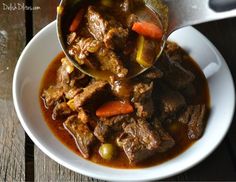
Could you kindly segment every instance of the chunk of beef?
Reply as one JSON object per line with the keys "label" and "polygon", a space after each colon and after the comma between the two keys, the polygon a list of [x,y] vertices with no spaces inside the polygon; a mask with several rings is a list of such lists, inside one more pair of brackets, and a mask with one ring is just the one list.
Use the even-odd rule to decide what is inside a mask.
{"label": "chunk of beef", "polygon": [[186,102],[184,97],[177,91],[167,90],[166,89],[160,97],[160,101],[161,103],[160,108],[162,115],[162,117],[166,118],[167,117],[172,116],[178,112],[186,106]]}
{"label": "chunk of beef", "polygon": [[193,81],[195,77],[192,72],[189,71],[184,68],[177,62],[171,61],[167,58],[163,59],[160,59],[157,64],[158,68],[164,73],[163,77],[166,82],[175,89],[182,89],[184,88]]}
{"label": "chunk of beef", "polygon": [[128,16],[124,17],[126,18],[126,24],[129,29],[131,29],[134,23],[138,21],[139,21],[139,19],[137,15],[132,12],[136,11],[134,9],[138,7],[141,7],[144,2],[141,0],[134,0],[136,1],[130,0],[124,0],[120,7],[121,7],[121,10]]}
{"label": "chunk of beef", "polygon": [[142,101],[150,98],[152,94],[153,85],[152,81],[151,83],[145,83],[139,82],[141,83],[137,83],[134,87],[133,100],[135,102],[142,102]]}
{"label": "chunk of beef", "polygon": [[145,118],[151,117],[154,110],[152,96],[151,98],[153,87],[153,82],[149,83],[139,83],[134,86],[133,100],[134,104],[135,107],[137,112],[136,111],[137,116]]}
{"label": "chunk of beef", "polygon": [[196,96],[197,93],[196,90],[195,86],[191,83],[187,85],[184,89],[180,90],[181,92],[185,97],[185,98],[189,98],[190,99]]}
{"label": "chunk of beef", "polygon": [[142,0],[123,0],[123,1],[120,6],[122,11],[127,14],[132,12],[136,9],[134,8],[141,7],[143,5],[144,1]]}
{"label": "chunk of beef", "polygon": [[193,114],[194,110],[194,106],[190,105],[191,106],[186,106],[188,107],[184,110],[185,111],[181,113],[178,119],[178,121],[184,124],[188,124],[191,119],[191,115]]}
{"label": "chunk of beef", "polygon": [[162,71],[155,67],[151,67],[153,68],[150,68],[141,75],[141,79],[145,80],[146,81],[153,81],[159,78],[162,78],[163,74]]}
{"label": "chunk of beef", "polygon": [[45,105],[46,107],[50,107],[55,105],[58,102],[62,102],[60,101],[65,99],[65,98],[70,100],[71,99],[75,97],[75,95],[76,95],[82,91],[82,87],[87,85],[90,80],[90,78],[81,72],[75,69],[73,65],[66,58],[62,58],[61,60],[62,64],[61,65],[57,71],[57,76],[56,85],[51,85],[48,89],[44,90],[42,94],[42,98],[44,99]]}
{"label": "chunk of beef", "polygon": [[127,122],[128,121],[130,117],[127,115],[120,115],[109,118],[100,118],[100,120],[94,130],[94,134],[101,142],[105,142],[108,136],[114,132],[121,131],[122,129],[122,124]]}
{"label": "chunk of beef", "polygon": [[108,118],[100,118],[100,120],[103,124],[108,126],[112,126],[112,128],[116,131],[118,131],[122,129],[121,126],[124,122],[125,123],[131,119],[129,115],[127,114],[123,115],[119,115]]}
{"label": "chunk of beef", "polygon": [[83,91],[82,88],[81,88],[71,87],[73,88],[69,88],[65,89],[64,87],[64,92],[66,99],[70,100],[74,98],[75,96]]}
{"label": "chunk of beef", "polygon": [[206,113],[206,106],[204,105],[197,105],[196,107],[195,105],[194,111],[191,116],[191,119],[188,124],[188,135],[189,139],[198,139],[202,136],[204,128],[204,120]]}
{"label": "chunk of beef", "polygon": [[95,139],[94,135],[93,134],[89,129],[88,126],[78,119],[77,115],[72,115],[64,122],[64,126],[65,128],[74,138],[77,146],[84,158],[89,158],[90,152],[90,146],[94,143]]}
{"label": "chunk of beef", "polygon": [[88,9],[87,13],[88,27],[90,32],[94,37],[94,38],[98,40],[103,41],[103,39],[106,33],[110,26],[109,27],[109,22],[103,18],[101,14],[95,10],[95,8],[93,6],[89,6]]}
{"label": "chunk of beef", "polygon": [[77,69],[71,74],[71,80],[69,85],[70,87],[74,87],[78,89],[78,88],[80,89],[85,87],[90,83],[91,79],[92,78],[87,75],[83,73]]}
{"label": "chunk of beef", "polygon": [[96,40],[105,42],[101,49],[95,51],[96,53],[96,57],[101,65],[100,67],[102,70],[106,70],[110,71],[115,74],[119,77],[124,77],[127,75],[128,71],[123,65],[122,61],[121,61],[115,53],[111,50],[109,49],[122,49],[125,45],[128,35],[128,30],[124,29],[120,23],[115,21],[114,18],[110,17],[111,16],[106,16],[106,20],[94,7],[90,6],[89,6],[87,14],[88,24],[89,30]]}
{"label": "chunk of beef", "polygon": [[54,107],[52,117],[54,120],[60,118],[60,117],[64,117],[69,115],[73,112],[72,111],[69,106],[68,106],[66,102],[61,102],[63,103],[56,103],[58,104]]}
{"label": "chunk of beef", "polygon": [[82,74],[80,77],[77,73],[77,76],[76,76],[72,74],[71,73],[70,78],[71,76],[69,84],[63,83],[59,83],[58,82],[57,87],[61,88],[63,92],[66,99],[70,100],[72,99],[77,95],[83,91],[83,87],[87,85],[89,81],[90,80],[88,76],[86,76],[83,78],[82,79]]}
{"label": "chunk of beef", "polygon": [[82,122],[86,124],[87,123],[89,123],[90,117],[89,113],[83,108],[81,107],[77,110],[78,112],[78,117]]}
{"label": "chunk of beef", "polygon": [[133,85],[128,81],[117,80],[113,77],[114,78],[110,79],[110,84],[112,85],[111,89],[112,87],[112,94],[117,97],[120,98],[124,98],[124,100],[128,99],[129,100],[133,94]]}
{"label": "chunk of beef", "polygon": [[124,46],[128,36],[128,30],[123,28],[121,24],[118,22],[112,17],[107,15],[103,17],[93,6],[89,6],[87,14],[88,24],[89,29],[90,33],[94,36],[96,40],[102,41],[105,43],[106,47],[110,49],[121,48]]}
{"label": "chunk of beef", "polygon": [[100,48],[102,43],[100,41],[96,40],[91,37],[87,38],[79,37],[77,39],[76,37],[75,43],[72,48],[73,51],[70,51],[68,52],[72,55],[77,54],[77,58],[82,60],[86,58],[90,53],[94,53],[98,51]]}
{"label": "chunk of beef", "polygon": [[134,23],[137,22],[138,22],[139,19],[137,15],[133,14],[131,14],[127,17],[126,21],[127,25],[127,27],[131,29]]}
{"label": "chunk of beef", "polygon": [[103,46],[96,54],[96,56],[101,65],[102,66],[100,66],[102,70],[107,70],[115,74],[119,77],[125,77],[128,73],[128,69],[127,69],[124,67],[122,62],[114,52],[104,47]]}
{"label": "chunk of beef", "polygon": [[151,156],[157,152],[164,152],[168,150],[174,146],[175,142],[173,138],[165,131],[161,125],[161,123],[156,119],[150,124],[146,121],[142,119],[138,118],[140,119],[134,120],[132,121],[123,125],[124,129],[124,131],[121,135],[117,140],[119,146],[123,147],[124,150],[131,164],[132,163],[137,163]]}
{"label": "chunk of beef", "polygon": [[61,59],[61,63],[62,63],[58,70],[57,71],[57,83],[64,84],[69,84],[70,82],[70,74],[74,71],[74,67],[72,63],[66,58],[65,57]]}
{"label": "chunk of beef", "polygon": [[156,118],[155,119],[153,123],[153,125],[155,129],[158,133],[161,139],[161,143],[158,148],[157,151],[158,152],[165,152],[171,148],[175,145],[175,142],[173,138],[166,132],[162,126],[160,121]]}
{"label": "chunk of beef", "polygon": [[83,89],[83,92],[79,93],[78,95],[74,97],[74,102],[75,108],[77,111],[81,108],[80,107],[85,105],[92,101],[94,101],[102,96],[103,96],[108,93],[107,89],[108,91],[109,86],[108,82],[104,81],[95,81]]}
{"label": "chunk of beef", "polygon": [[126,43],[128,35],[128,30],[126,29],[124,29],[120,27],[116,28],[111,28],[107,33],[104,38],[104,42],[106,47],[110,49],[120,49],[124,48],[124,46]]}
{"label": "chunk of beef", "polygon": [[195,76],[189,71],[183,68],[180,64],[176,63],[172,63],[171,66],[170,72],[165,75],[165,77],[169,84],[173,87],[177,89],[185,88],[186,86],[194,80]]}
{"label": "chunk of beef", "polygon": [[184,51],[179,45],[174,42],[167,42],[166,48],[165,50],[170,60],[173,61],[181,63],[184,59],[184,58],[187,54]]}
{"label": "chunk of beef", "polygon": [[152,99],[151,98],[142,103],[140,102],[135,102],[134,105],[136,109],[136,112],[137,116],[144,118],[150,118],[152,115],[154,110],[153,103]]}
{"label": "chunk of beef", "polygon": [[44,103],[47,108],[53,106],[59,101],[63,98],[63,88],[60,86],[55,85],[51,85],[48,89],[44,90],[43,89],[42,97],[44,101]]}
{"label": "chunk of beef", "polygon": [[185,111],[181,114],[178,120],[180,122],[184,124],[188,124],[188,135],[189,139],[194,139],[192,140],[198,139],[202,136],[204,128],[204,121],[206,114],[206,106],[204,105],[190,105],[192,106],[188,106]]}
{"label": "chunk of beef", "polygon": [[160,139],[158,135],[156,134],[155,130],[153,130],[151,126],[147,121],[140,118],[136,119],[138,120],[133,120],[133,122],[126,124],[128,125],[123,125],[124,129],[124,132],[134,137],[135,138],[139,139],[140,142],[145,145],[147,149],[151,149],[150,150],[158,147],[160,143]]}
{"label": "chunk of beef", "polygon": [[84,123],[89,125],[90,127],[90,128],[94,129],[96,127],[97,123],[97,121],[96,121],[91,113],[92,112],[90,112],[86,109],[82,107],[81,107],[77,110],[78,112],[78,118]]}
{"label": "chunk of beef", "polygon": [[133,11],[133,5],[134,5],[132,1],[133,0],[124,0],[122,4],[121,5],[122,12],[123,10],[125,13],[129,13],[129,12]]}
{"label": "chunk of beef", "polygon": [[150,124],[147,121],[140,119],[135,120],[123,126],[124,128],[124,132],[118,139],[118,144],[123,147],[124,151],[129,159],[130,163],[137,163],[149,157],[155,153],[161,142],[159,135],[152,128]]}
{"label": "chunk of beef", "polygon": [[147,149],[147,147],[139,141],[139,139],[133,137],[128,135],[125,139],[122,140],[122,143],[123,149],[128,159],[131,164],[136,164],[143,161],[144,160],[152,156],[156,153],[156,150],[154,149]]}
{"label": "chunk of beef", "polygon": [[97,125],[94,130],[94,134],[97,138],[99,141],[104,142],[105,142],[105,141],[107,137],[110,132],[110,126],[103,123],[104,122],[99,121],[97,124]]}
{"label": "chunk of beef", "polygon": [[69,81],[68,83],[60,82],[57,83],[57,87],[60,87],[63,91],[65,98],[69,100],[74,98],[75,96],[83,91],[83,88],[81,87],[84,87],[89,83],[90,79],[89,77],[80,72],[76,70],[74,71],[69,76]]}
{"label": "chunk of beef", "polygon": [[77,35],[76,32],[74,32],[70,33],[67,37],[67,44],[70,45],[75,41]]}

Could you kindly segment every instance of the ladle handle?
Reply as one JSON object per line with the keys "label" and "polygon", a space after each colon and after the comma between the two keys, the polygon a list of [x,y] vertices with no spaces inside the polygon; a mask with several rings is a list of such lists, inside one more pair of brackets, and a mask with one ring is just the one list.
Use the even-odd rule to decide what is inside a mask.
{"label": "ladle handle", "polygon": [[167,32],[167,36],[171,34],[174,31],[182,27],[199,24],[200,23],[210,22],[211,21],[224,19],[234,17],[236,17],[236,0],[161,0],[168,6],[169,12],[169,27]]}
{"label": "ladle handle", "polygon": [[210,0],[209,3],[210,8],[215,11],[217,12],[221,12],[231,10],[236,8],[236,0]]}

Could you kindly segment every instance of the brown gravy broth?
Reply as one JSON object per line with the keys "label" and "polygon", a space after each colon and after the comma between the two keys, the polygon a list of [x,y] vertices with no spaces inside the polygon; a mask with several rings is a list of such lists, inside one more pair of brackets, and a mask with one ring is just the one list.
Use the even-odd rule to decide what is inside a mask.
{"label": "brown gravy broth", "polygon": [[[106,160],[102,159],[98,152],[99,145],[95,144],[92,148],[93,151],[89,160],[95,163],[111,167],[118,168],[139,168],[148,167],[163,163],[168,160],[172,159],[180,154],[190,147],[195,141],[188,139],[187,134],[187,127],[179,122],[172,122],[174,123],[166,124],[164,127],[169,134],[174,138],[175,142],[175,146],[166,152],[162,153],[158,153],[143,162],[136,165],[130,165],[128,160],[123,150],[118,148],[117,156],[110,160]],[[40,102],[43,115],[44,115],[45,121],[51,130],[54,135],[67,147],[77,154],[82,157],[78,149],[77,148],[73,138],[64,128],[63,125],[64,120],[53,120],[51,116],[52,114],[52,109],[46,109],[43,101],[40,97],[43,89],[47,89],[50,85],[55,84],[57,70],[61,64],[60,59],[65,56],[62,52],[54,59],[48,67],[44,75],[41,83],[41,87],[39,95],[39,102]],[[197,92],[197,96],[193,98],[186,98],[187,104],[206,104],[208,109],[208,113],[209,115],[210,100],[208,86],[207,81],[201,70],[197,64],[187,55],[183,61],[182,66],[194,73],[196,77],[193,83],[195,87]]]}

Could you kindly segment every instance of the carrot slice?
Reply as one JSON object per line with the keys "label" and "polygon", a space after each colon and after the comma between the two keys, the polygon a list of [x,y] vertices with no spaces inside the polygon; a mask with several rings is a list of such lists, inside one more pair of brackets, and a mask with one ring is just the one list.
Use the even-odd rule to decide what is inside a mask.
{"label": "carrot slice", "polygon": [[132,113],[134,111],[133,107],[129,102],[115,101],[110,101],[106,103],[97,109],[96,114],[96,116],[101,117],[109,117],[121,114],[125,114]]}
{"label": "carrot slice", "polygon": [[155,39],[159,40],[161,39],[163,35],[163,30],[162,32],[161,28],[154,24],[146,22],[137,22],[133,24],[132,29],[132,30],[141,35]]}
{"label": "carrot slice", "polygon": [[69,28],[69,31],[72,32],[76,31],[77,28],[78,30],[79,24],[80,24],[83,17],[84,11],[84,9],[81,9],[81,11],[80,9],[74,18]]}

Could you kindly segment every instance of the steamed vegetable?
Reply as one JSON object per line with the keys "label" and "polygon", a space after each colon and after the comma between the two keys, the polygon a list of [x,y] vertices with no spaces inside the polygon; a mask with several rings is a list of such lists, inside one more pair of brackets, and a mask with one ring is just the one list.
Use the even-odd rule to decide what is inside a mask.
{"label": "steamed vegetable", "polygon": [[68,101],[67,104],[70,108],[71,110],[75,111],[76,110],[75,107],[74,103],[74,99],[72,99]]}
{"label": "steamed vegetable", "polygon": [[157,42],[153,40],[146,38],[143,36],[139,36],[138,39],[137,44],[137,48],[136,61],[142,66],[147,68],[152,66],[156,58],[157,53]]}
{"label": "steamed vegetable", "polygon": [[81,9],[81,11],[80,9],[74,18],[69,28],[69,31],[72,32],[73,32],[77,30],[80,24],[84,14],[84,9]]}
{"label": "steamed vegetable", "polygon": [[133,107],[129,102],[117,101],[112,101],[108,102],[103,105],[97,109],[96,114],[99,117],[109,117],[121,114],[125,114],[132,113],[134,111]]}
{"label": "steamed vegetable", "polygon": [[161,40],[162,36],[163,36],[163,32],[160,27],[159,27],[156,25],[152,23],[144,22],[145,21],[141,22],[135,22],[132,27],[132,30],[139,34],[140,35],[141,35],[151,38],[159,40]]}
{"label": "steamed vegetable", "polygon": [[102,158],[108,160],[112,159],[113,155],[114,157],[115,152],[115,148],[112,144],[106,143],[107,144],[102,144],[99,149],[99,153]]}
{"label": "steamed vegetable", "polygon": [[150,65],[143,59],[142,58],[143,51],[144,47],[144,38],[143,36],[139,36],[137,46],[137,54],[136,59],[139,64],[145,67],[149,67]]}

